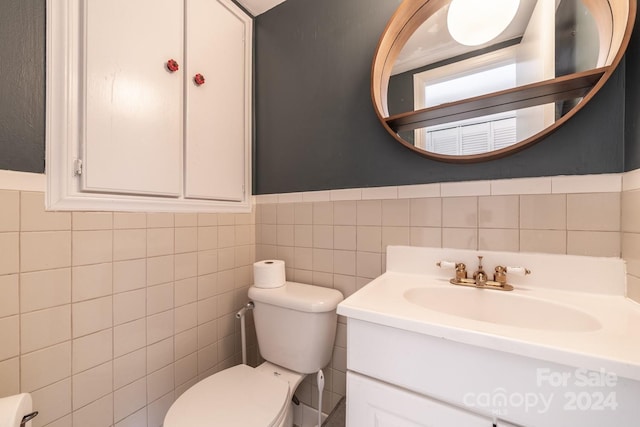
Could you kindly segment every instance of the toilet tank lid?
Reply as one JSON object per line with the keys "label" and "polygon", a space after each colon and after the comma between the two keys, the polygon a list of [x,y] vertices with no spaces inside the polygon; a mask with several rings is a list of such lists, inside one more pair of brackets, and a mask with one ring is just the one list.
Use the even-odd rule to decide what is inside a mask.
{"label": "toilet tank lid", "polygon": [[333,311],[343,299],[343,294],[339,291],[334,289],[293,282],[286,282],[285,285],[277,288],[257,288],[254,286],[250,287],[248,294],[249,298],[257,302],[259,302],[292,309],[298,311],[316,313]]}

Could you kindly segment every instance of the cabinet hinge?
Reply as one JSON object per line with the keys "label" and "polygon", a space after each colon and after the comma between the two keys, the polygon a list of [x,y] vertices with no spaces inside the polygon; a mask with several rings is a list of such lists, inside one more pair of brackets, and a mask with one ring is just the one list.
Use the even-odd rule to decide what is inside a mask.
{"label": "cabinet hinge", "polygon": [[82,175],[83,168],[83,164],[81,159],[75,159],[74,162],[74,169],[73,167],[74,176],[78,176]]}

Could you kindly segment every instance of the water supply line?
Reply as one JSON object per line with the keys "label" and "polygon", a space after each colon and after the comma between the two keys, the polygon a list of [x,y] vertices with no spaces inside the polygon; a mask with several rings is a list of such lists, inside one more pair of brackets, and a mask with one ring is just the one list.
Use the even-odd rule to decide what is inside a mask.
{"label": "water supply line", "polygon": [[318,422],[317,427],[321,427],[322,423],[322,398],[325,382],[324,375],[322,370],[319,370],[317,375],[318,391],[319,395],[318,402]]}
{"label": "water supply line", "polygon": [[25,427],[28,422],[29,422],[36,417],[39,413],[38,411],[34,411],[24,416],[21,421],[20,426],[21,427]]}
{"label": "water supply line", "polygon": [[242,363],[247,365],[247,357],[246,350],[247,352],[246,346],[247,348],[246,341],[246,334],[245,317],[247,310],[251,310],[254,308],[254,304],[251,300],[236,313],[235,317],[240,319],[241,325],[241,336],[242,358]]}

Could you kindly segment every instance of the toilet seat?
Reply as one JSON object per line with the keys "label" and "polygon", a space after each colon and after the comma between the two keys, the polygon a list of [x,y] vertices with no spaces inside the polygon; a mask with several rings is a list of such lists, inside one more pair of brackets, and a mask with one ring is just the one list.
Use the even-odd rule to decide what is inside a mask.
{"label": "toilet seat", "polygon": [[164,427],[215,427],[220,426],[255,427],[276,427],[283,417],[290,397],[288,382],[274,376],[270,376],[246,365],[238,365],[213,375],[199,382],[190,388],[176,400],[167,413],[164,423]]}

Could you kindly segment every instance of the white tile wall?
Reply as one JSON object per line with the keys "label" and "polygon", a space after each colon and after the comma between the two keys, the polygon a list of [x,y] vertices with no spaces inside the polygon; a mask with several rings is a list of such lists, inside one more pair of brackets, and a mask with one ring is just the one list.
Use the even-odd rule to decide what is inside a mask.
{"label": "white tile wall", "polygon": [[[200,378],[238,362],[239,345],[234,311],[246,298],[246,290],[251,281],[251,264],[256,258],[285,258],[289,279],[337,288],[347,296],[384,271],[384,248],[389,244],[521,251],[526,250],[626,257],[629,266],[628,295],[640,301],[640,227],[637,223],[640,190],[638,171],[627,174],[580,177],[554,177],[339,190],[258,196],[255,215],[45,212],[41,182],[0,189],[0,334],[5,339],[0,349],[0,396],[30,391],[41,414],[34,427],[84,426],[94,422],[108,426],[159,426],[173,399]],[[346,325],[340,322],[332,362],[326,370],[325,412],[345,393]],[[317,398],[313,379],[306,379],[297,395],[311,406]]]}
{"label": "white tile wall", "polygon": [[31,391],[39,415],[34,421],[34,427],[135,426],[159,427],[168,408],[178,395],[198,379],[239,362],[239,335],[232,313],[246,301],[246,291],[251,282],[251,266],[255,259],[255,215],[82,212],[44,212],[44,193],[27,182],[24,186],[0,191],[0,335],[3,341],[0,347],[0,397]]}
{"label": "white tile wall", "polygon": [[621,203],[622,255],[625,259],[627,263],[627,296],[640,303],[640,197],[640,170],[636,170],[625,174],[623,181],[623,191],[621,194]]}
{"label": "white tile wall", "polygon": [[[257,196],[256,254],[258,259],[277,258],[285,260],[289,279],[337,288],[347,296],[383,272],[385,247],[390,244],[462,248],[479,250],[524,251],[619,257],[625,245],[630,268],[640,271],[640,257],[634,258],[640,251],[640,238],[635,193],[621,197],[622,174],[608,175],[524,178],[520,179],[432,184],[376,188],[331,190],[329,198],[325,192],[284,195]],[[329,407],[344,395],[346,342],[339,335],[327,376]],[[313,407],[316,398],[312,379],[307,379],[300,387],[297,397]],[[629,276],[629,296],[640,298],[640,278]],[[635,188],[640,201],[640,185],[632,186],[640,181],[638,173],[625,175],[626,189]],[[623,243],[621,230],[626,226],[631,232]],[[342,322],[338,329],[344,331],[346,327]]]}

